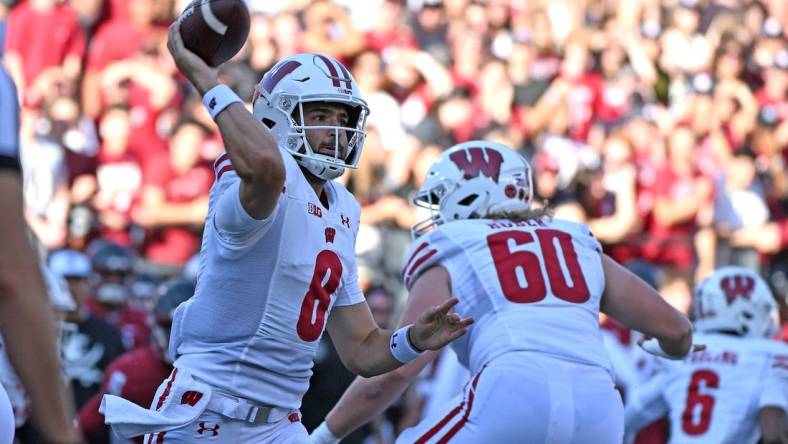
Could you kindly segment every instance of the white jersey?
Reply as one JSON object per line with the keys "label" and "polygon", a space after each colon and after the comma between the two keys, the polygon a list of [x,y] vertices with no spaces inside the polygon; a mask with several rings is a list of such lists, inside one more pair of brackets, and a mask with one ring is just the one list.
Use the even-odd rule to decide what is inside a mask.
{"label": "white jersey", "polygon": [[280,149],[286,169],[286,180],[276,207],[268,218],[261,220],[252,219],[242,207],[239,197],[240,180],[225,153],[214,163],[217,179],[210,192],[209,207],[200,255],[200,264],[195,296],[176,310],[170,345],[177,367],[188,369],[197,379],[229,393],[255,402],[287,408],[298,408],[309,383],[313,359],[332,307],[356,304],[365,300],[357,282],[355,242],[360,216],[360,206],[351,194],[339,184],[329,181],[324,185],[329,207],[323,205],[289,152]]}
{"label": "white jersey", "polygon": [[0,384],[4,389],[12,408],[15,427],[20,427],[26,423],[30,413],[30,402],[25,389],[20,380],[15,370],[12,366],[8,358],[3,338],[0,335]]}
{"label": "white jersey", "polygon": [[452,222],[441,225],[415,242],[406,258],[403,274],[406,285],[410,288],[421,273],[435,265],[443,266],[451,276],[452,294],[460,300],[455,309],[462,317],[472,316],[476,320],[467,333],[452,344],[461,363],[475,373],[490,360],[510,351],[533,351],[578,364],[599,366],[612,373],[601,338],[598,318],[601,298],[605,287],[604,274],[601,261],[601,247],[586,226],[566,221],[545,219],[513,223],[508,221],[479,219]]}
{"label": "white jersey", "polygon": [[667,413],[670,421],[670,444],[689,443],[749,444],[757,442],[760,436],[757,423],[757,413],[761,408],[771,406],[788,410],[788,344],[768,339],[746,338],[722,334],[709,334],[697,333],[693,342],[707,345],[706,350],[694,353],[682,362],[665,361],[659,373],[648,384],[637,389],[626,409],[626,422],[627,434],[632,434],[645,425]]}
{"label": "white jersey", "polygon": [[11,168],[18,169],[19,147],[20,143],[19,138],[19,107],[18,98],[15,86],[11,78],[2,66],[0,66],[0,168]]}

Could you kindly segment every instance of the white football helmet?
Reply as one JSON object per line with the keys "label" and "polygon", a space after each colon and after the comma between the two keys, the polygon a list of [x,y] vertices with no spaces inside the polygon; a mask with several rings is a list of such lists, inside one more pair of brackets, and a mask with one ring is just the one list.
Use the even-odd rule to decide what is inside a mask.
{"label": "white football helmet", "polygon": [[778,328],[775,320],[777,316],[777,305],[766,282],[757,274],[746,268],[735,266],[728,266],[719,269],[695,287],[692,305],[695,329],[699,331],[728,331],[751,337],[768,337],[774,335]]}
{"label": "white football helmet", "polygon": [[530,209],[532,198],[532,177],[531,168],[527,161],[515,151],[501,144],[492,142],[475,140],[456,145],[442,153],[429,169],[423,185],[413,198],[414,205],[430,209],[431,217],[416,224],[412,229],[412,234],[415,239],[435,226],[452,220],[483,218],[492,213],[524,211]]}
{"label": "white football helmet", "polygon": [[[345,66],[332,57],[319,54],[297,54],[281,60],[265,74],[254,90],[253,115],[267,127],[280,145],[292,153],[299,164],[314,175],[325,180],[331,180],[342,175],[346,167],[355,168],[359,160],[366,134],[364,129],[369,110],[354,79]],[[309,129],[333,129],[336,133],[334,155],[320,154],[308,144],[305,132],[303,106],[304,102],[326,102],[347,104],[350,117],[348,127],[330,126],[310,126]],[[338,131],[346,131],[348,141],[344,157],[341,156]]]}

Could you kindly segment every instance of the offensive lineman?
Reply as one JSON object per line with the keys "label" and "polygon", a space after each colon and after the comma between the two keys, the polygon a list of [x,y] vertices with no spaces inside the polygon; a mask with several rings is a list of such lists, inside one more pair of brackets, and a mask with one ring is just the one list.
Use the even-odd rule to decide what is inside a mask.
{"label": "offensive lineman", "polygon": [[777,316],[776,304],[766,283],[759,275],[742,267],[730,266],[719,269],[711,276],[697,285],[693,296],[694,326],[699,333],[695,338],[707,345],[707,349],[681,362],[665,362],[656,376],[645,385],[636,388],[626,408],[627,443],[646,424],[667,414],[670,421],[670,444],[687,443],[755,444],[761,437],[764,443],[788,443],[788,423],[785,418],[788,407],[788,344],[770,338],[779,330],[773,319]]}
{"label": "offensive lineman", "polygon": [[[598,317],[600,309],[630,327],[657,338],[642,345],[649,352],[680,360],[693,349],[691,323],[663,300],[650,286],[600,252],[602,248],[585,225],[552,219],[545,210],[531,210],[532,184],[530,165],[518,154],[502,144],[471,140],[448,149],[434,162],[413,201],[432,210],[432,217],[413,227],[416,238],[404,266],[403,278],[411,293],[400,323],[408,323],[424,307],[443,302],[453,295],[459,299],[456,312],[477,319],[467,335],[452,344],[461,363],[469,368],[471,376],[462,393],[441,411],[402,433],[396,442],[404,443],[609,443],[621,442],[623,435],[623,407],[600,336]],[[315,444],[333,443],[380,412],[401,393],[434,354],[384,375],[368,379],[357,378],[312,436]]]}

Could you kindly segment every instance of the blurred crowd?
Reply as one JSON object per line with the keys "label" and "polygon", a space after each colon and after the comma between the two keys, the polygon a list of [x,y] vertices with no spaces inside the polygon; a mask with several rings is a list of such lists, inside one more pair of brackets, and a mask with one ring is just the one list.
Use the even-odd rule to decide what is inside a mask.
{"label": "blurred crowd", "polygon": [[[773,287],[785,315],[788,292],[788,50],[788,3],[780,0],[306,0],[276,1],[250,0],[251,30],[245,49],[219,69],[221,78],[249,103],[258,80],[278,59],[299,51],[330,54],[350,67],[371,109],[364,152],[358,168],[341,178],[362,204],[362,222],[357,245],[362,284],[388,324],[404,294],[399,273],[413,223],[424,217],[408,202],[435,156],[451,145],[479,137],[515,147],[532,163],[536,203],[553,207],[556,217],[588,223],[609,254],[652,282],[672,304],[687,313],[693,284],[721,265],[741,265],[763,274]],[[61,252],[57,272],[84,282],[85,311],[120,332],[119,352],[146,342],[145,318],[161,283],[175,276],[193,280],[216,154],[223,150],[221,139],[199,96],[178,73],[166,48],[166,28],[189,2],[183,0],[0,0],[0,39],[4,63],[18,87],[22,103],[22,161],[25,183],[25,215],[45,257]],[[423,407],[425,390],[415,389],[390,416],[366,431],[386,442]],[[109,356],[78,370],[67,370],[73,385],[88,381],[96,391]],[[341,365],[329,345],[317,357],[315,378],[338,380]],[[328,409],[340,390],[305,399],[304,422]],[[109,249],[129,262],[125,266],[103,264],[97,253]],[[85,362],[91,342],[69,352]],[[313,395],[322,384],[312,381]]]}

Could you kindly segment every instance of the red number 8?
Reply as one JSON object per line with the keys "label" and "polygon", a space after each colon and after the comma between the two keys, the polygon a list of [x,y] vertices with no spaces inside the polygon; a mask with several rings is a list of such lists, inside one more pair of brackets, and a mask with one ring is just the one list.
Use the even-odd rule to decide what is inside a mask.
{"label": "red number 8", "polygon": [[[309,288],[303,300],[297,325],[297,332],[299,337],[306,342],[311,342],[317,340],[322,332],[326,321],[325,316],[331,301],[331,296],[338,288],[343,269],[342,264],[336,253],[330,250],[322,250],[317,256],[313,275]],[[328,278],[326,281],[326,273],[328,273]]]}

